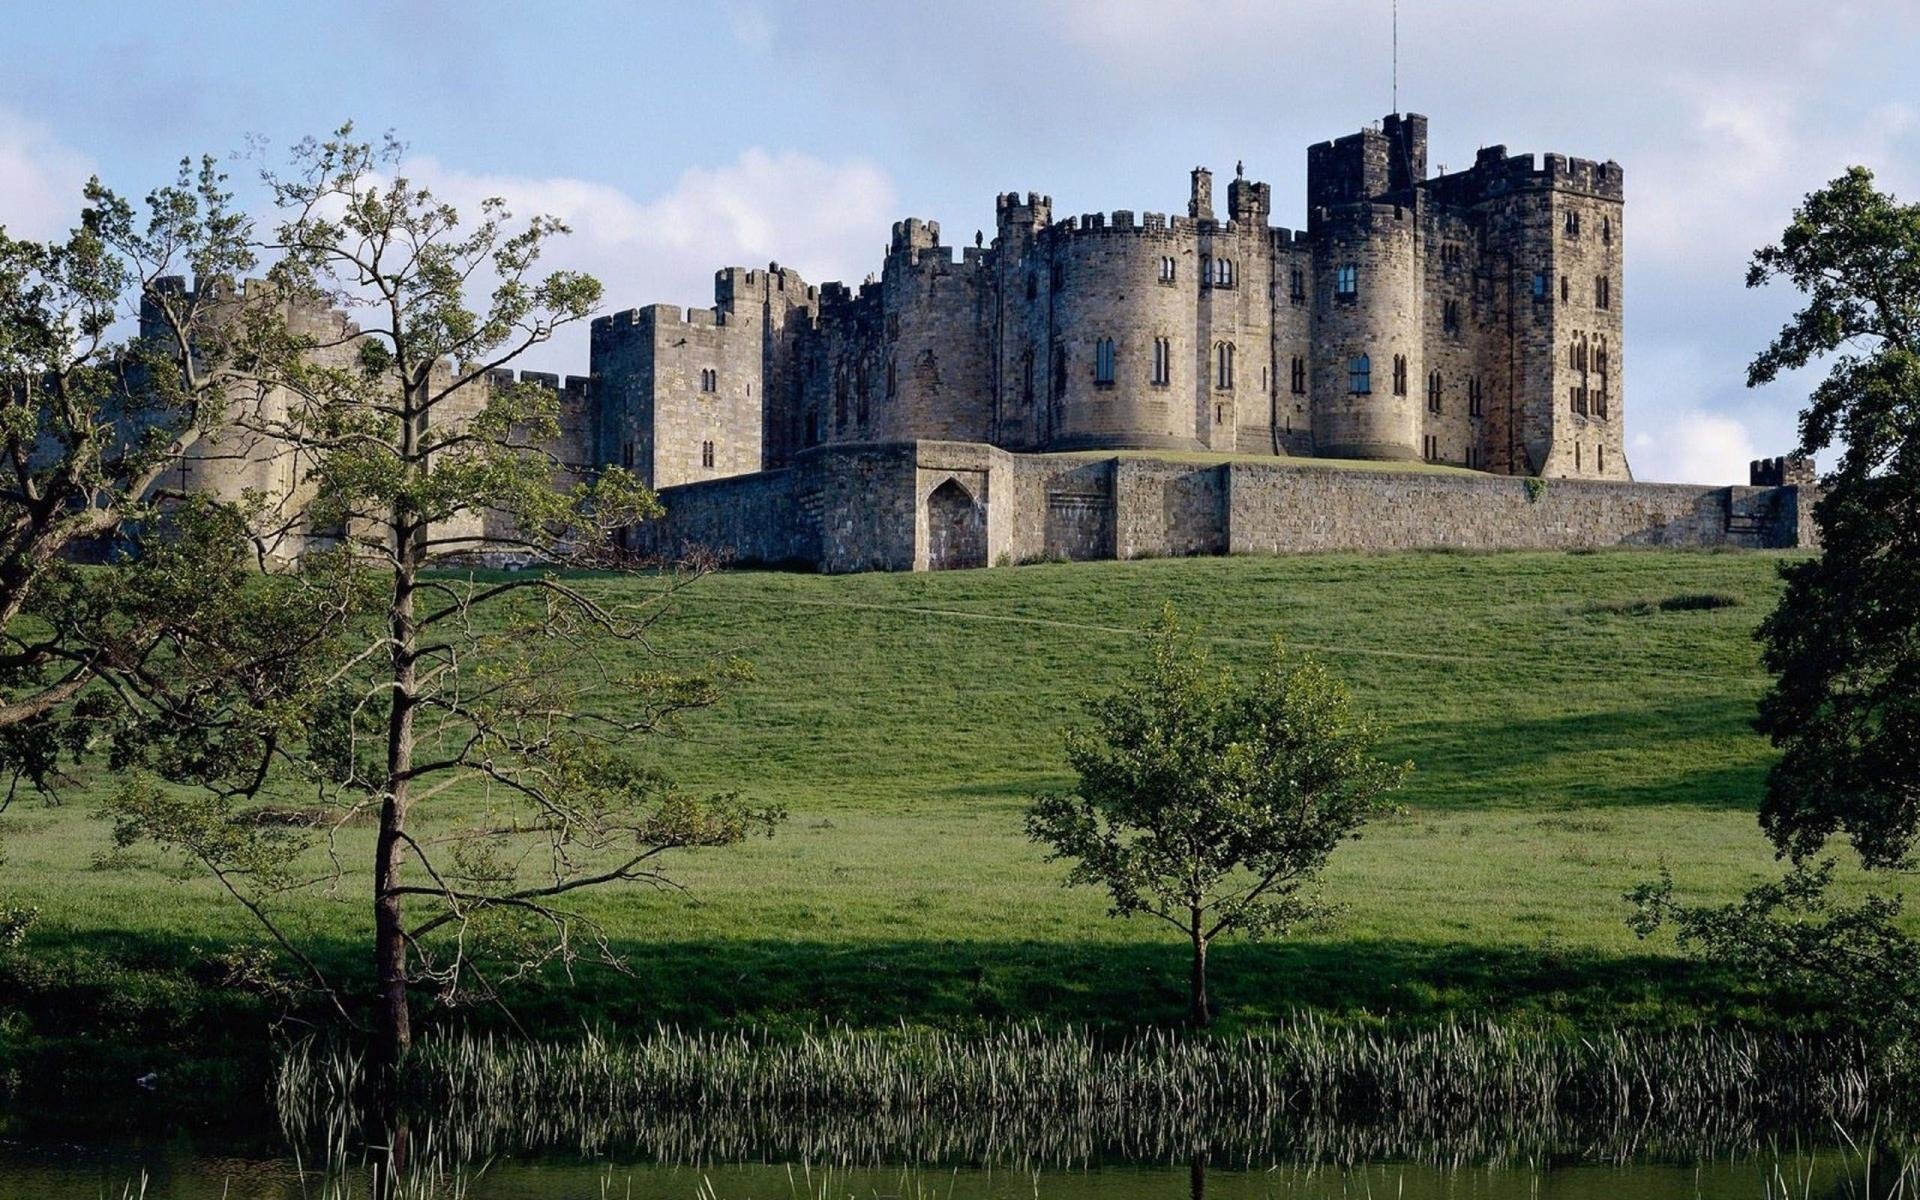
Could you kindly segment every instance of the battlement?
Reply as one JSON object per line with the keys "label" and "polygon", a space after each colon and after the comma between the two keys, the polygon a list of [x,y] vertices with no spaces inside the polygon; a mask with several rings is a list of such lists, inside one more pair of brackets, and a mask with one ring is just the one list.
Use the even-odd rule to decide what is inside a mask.
{"label": "battlement", "polygon": [[1047,227],[1051,223],[1052,197],[1035,192],[1027,192],[1024,201],[1019,193],[1010,191],[996,196],[996,227],[1001,230],[1017,227],[1033,230]]}
{"label": "battlement", "polygon": [[567,375],[563,381],[558,374],[528,370],[517,373],[510,368],[493,368],[486,373],[485,382],[493,389],[503,389],[519,384],[537,386],[559,394],[563,404],[584,405],[589,396],[590,378],[585,376]]}
{"label": "battlement", "polygon": [[929,221],[918,218],[909,218],[893,223],[890,247],[891,254],[911,253],[940,247],[940,227],[938,221]]}
{"label": "battlement", "polygon": [[1464,206],[1519,190],[1561,190],[1581,193],[1618,201],[1624,199],[1624,174],[1621,165],[1613,161],[1602,162],[1555,153],[1545,154],[1537,166],[1535,154],[1509,154],[1504,144],[1481,148],[1471,169],[1429,180],[1424,188],[1439,202]]}
{"label": "battlement", "polygon": [[1811,487],[1816,485],[1818,477],[1815,462],[1811,457],[1796,454],[1750,461],[1750,486],[1771,487],[1790,486]]}
{"label": "battlement", "polygon": [[764,270],[734,266],[720,269],[715,274],[715,300],[724,308],[742,294],[784,297],[794,304],[809,304],[818,300],[818,288],[807,283],[796,270],[771,262]]}

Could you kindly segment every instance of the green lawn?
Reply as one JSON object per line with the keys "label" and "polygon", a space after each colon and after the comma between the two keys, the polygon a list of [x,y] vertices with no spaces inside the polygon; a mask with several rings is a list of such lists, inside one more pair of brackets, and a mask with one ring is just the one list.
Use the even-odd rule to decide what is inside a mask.
{"label": "green lawn", "polygon": [[[660,755],[685,783],[785,802],[793,817],[774,840],[683,857],[678,872],[692,894],[606,893],[592,903],[636,966],[634,977],[587,969],[573,986],[516,995],[517,1018],[529,1028],[576,1029],[581,1020],[965,1025],[1014,1015],[1118,1027],[1180,1018],[1185,951],[1146,923],[1109,920],[1099,894],[1068,890],[1021,832],[1025,797],[1065,783],[1058,734],[1083,690],[1108,684],[1141,653],[1141,628],[1170,600],[1226,659],[1250,660],[1276,635],[1331,662],[1391,729],[1390,751],[1417,764],[1400,814],[1338,853],[1327,886],[1344,915],[1280,945],[1223,944],[1214,954],[1216,996],[1234,1024],[1253,1024],[1296,1007],[1417,1017],[1452,1011],[1579,1024],[1762,1015],[1772,1005],[1628,933],[1621,892],[1668,863],[1684,894],[1727,897],[1776,868],[1752,816],[1771,751],[1747,724],[1765,683],[1751,631],[1777,597],[1777,554],[1641,552],[1227,558],[1021,567],[930,575],[727,574],[697,584],[659,644],[670,654],[740,651],[759,674]],[[83,1034],[104,1045],[242,1036],[250,1009],[201,958],[257,934],[208,882],[145,853],[114,863],[94,804],[83,796],[54,809],[23,798],[2,817],[10,853],[0,891],[44,910],[27,951],[0,959],[0,980],[26,1013],[7,1019],[18,1042]],[[357,968],[366,907],[357,888],[290,919],[331,964]],[[1600,606],[1705,591],[1741,597],[1740,606],[1634,615]]]}

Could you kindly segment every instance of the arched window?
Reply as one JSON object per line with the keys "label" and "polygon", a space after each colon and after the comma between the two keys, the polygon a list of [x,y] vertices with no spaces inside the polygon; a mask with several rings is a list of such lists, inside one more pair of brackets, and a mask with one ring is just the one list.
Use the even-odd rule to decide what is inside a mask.
{"label": "arched window", "polygon": [[1427,381],[1427,408],[1430,413],[1439,414],[1442,410],[1442,377],[1439,371],[1431,371]]}
{"label": "arched window", "polygon": [[713,393],[717,391],[717,370],[710,368],[700,370],[700,390],[704,393]]}
{"label": "arched window", "polygon": [[1035,358],[1033,349],[1029,346],[1024,353],[1022,363],[1022,396],[1023,402],[1030,405],[1034,401],[1035,391]]}
{"label": "arched window", "polygon": [[1306,362],[1303,356],[1293,356],[1291,360],[1290,381],[1291,393],[1298,395],[1303,394],[1307,391],[1306,382]]}
{"label": "arched window", "polygon": [[1212,283],[1214,287],[1228,288],[1233,287],[1235,282],[1235,268],[1234,263],[1231,259],[1223,258],[1214,258],[1212,262]]}
{"label": "arched window", "polygon": [[1216,344],[1216,389],[1229,390],[1234,387],[1234,345],[1228,341]]}
{"label": "arched window", "polygon": [[1408,374],[1407,361],[1404,355],[1395,355],[1392,364],[1392,391],[1394,395],[1406,395],[1408,388]]}
{"label": "arched window", "polygon": [[1349,379],[1350,391],[1355,394],[1370,394],[1371,390],[1370,378],[1371,374],[1370,359],[1368,355],[1363,354],[1349,359]]}
{"label": "arched window", "polygon": [[1164,256],[1160,258],[1159,273],[1159,281],[1163,283],[1172,283],[1176,281],[1177,265],[1176,260],[1170,256]]}
{"label": "arched window", "polygon": [[1096,341],[1095,368],[1095,380],[1097,384],[1110,385],[1115,381],[1115,348],[1112,338],[1101,338]]}
{"label": "arched window", "polygon": [[849,386],[846,372],[844,368],[837,374],[834,395],[834,416],[836,427],[845,427],[848,417],[848,398]]}
{"label": "arched window", "polygon": [[1347,301],[1351,301],[1357,298],[1357,264],[1346,264],[1339,267],[1336,274],[1336,298]]}
{"label": "arched window", "polygon": [[701,452],[701,464],[703,468],[713,468],[715,464],[715,450],[713,441],[703,441]]}
{"label": "arched window", "polygon": [[1154,342],[1154,352],[1151,381],[1155,386],[1168,386],[1171,381],[1171,343],[1168,337],[1155,337]]}

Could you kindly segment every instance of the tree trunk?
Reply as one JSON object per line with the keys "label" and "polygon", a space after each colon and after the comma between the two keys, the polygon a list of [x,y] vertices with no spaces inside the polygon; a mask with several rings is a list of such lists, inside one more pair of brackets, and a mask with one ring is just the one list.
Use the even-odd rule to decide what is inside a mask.
{"label": "tree trunk", "polygon": [[1204,1028],[1210,1024],[1211,1017],[1207,993],[1206,972],[1207,940],[1200,931],[1197,921],[1192,934],[1192,960],[1190,980],[1190,1000],[1189,1021],[1194,1028]]}
{"label": "tree trunk", "polygon": [[386,790],[382,803],[374,873],[376,1008],[374,1022],[374,1063],[383,1076],[392,1076],[411,1045],[411,1028],[407,981],[407,950],[402,899],[397,890],[401,881],[413,741],[415,668],[414,575],[403,549],[391,602],[390,621],[393,643]]}

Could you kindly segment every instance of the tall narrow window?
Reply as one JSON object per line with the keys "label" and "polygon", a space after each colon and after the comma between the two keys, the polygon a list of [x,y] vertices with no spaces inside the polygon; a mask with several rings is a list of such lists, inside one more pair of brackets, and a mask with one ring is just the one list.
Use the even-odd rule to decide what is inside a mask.
{"label": "tall narrow window", "polygon": [[1115,348],[1112,338],[1101,338],[1096,341],[1095,366],[1095,383],[1101,385],[1113,385],[1115,376]]}
{"label": "tall narrow window", "polygon": [[634,448],[632,442],[628,442],[623,444],[622,461],[622,466],[630,468],[633,466],[634,456]]}
{"label": "tall narrow window", "polygon": [[717,370],[710,368],[700,370],[700,390],[704,393],[713,393],[717,391]]}
{"label": "tall narrow window", "polygon": [[849,385],[846,371],[843,369],[837,374],[834,395],[834,419],[836,427],[844,428],[848,418],[848,403]]}
{"label": "tall narrow window", "polygon": [[1369,394],[1371,390],[1371,380],[1370,357],[1365,354],[1349,358],[1349,381],[1350,391],[1355,394]]}
{"label": "tall narrow window", "polygon": [[1581,226],[1580,213],[1576,210],[1568,210],[1565,215],[1563,225],[1565,236],[1570,239],[1576,239],[1580,236]]}
{"label": "tall narrow window", "polygon": [[1459,306],[1458,300],[1448,299],[1443,302],[1443,324],[1445,331],[1454,332],[1458,330],[1460,325]]}
{"label": "tall narrow window", "polygon": [[1030,405],[1034,402],[1035,388],[1035,358],[1033,349],[1029,347],[1024,353],[1022,363],[1022,399],[1025,404]]}
{"label": "tall narrow window", "polygon": [[1200,267],[1199,276],[1202,287],[1211,287],[1213,282],[1212,256],[1203,254],[1200,258]]}
{"label": "tall narrow window", "polygon": [[885,393],[887,398],[892,399],[897,395],[898,382],[897,377],[897,359],[889,358],[886,369],[885,384]]}
{"label": "tall narrow window", "polygon": [[1055,261],[1050,268],[1050,283],[1053,290],[1057,291],[1062,288],[1064,281],[1064,265]]}
{"label": "tall narrow window", "polygon": [[806,414],[804,444],[809,447],[818,444],[818,429],[819,419],[817,413],[811,412]]}
{"label": "tall narrow window", "polygon": [[1566,303],[1570,301],[1570,276],[1562,275],[1560,282],[1561,299],[1562,303]]}
{"label": "tall narrow window", "polygon": [[1160,283],[1173,283],[1176,279],[1177,264],[1175,259],[1170,256],[1160,257],[1159,278]]}
{"label": "tall narrow window", "polygon": [[1157,386],[1168,386],[1171,381],[1171,343],[1168,337],[1156,337],[1153,344],[1152,383]]}
{"label": "tall narrow window", "polygon": [[1234,387],[1234,345],[1228,341],[1216,344],[1216,389],[1229,390]]}
{"label": "tall narrow window", "polygon": [[1336,274],[1336,298],[1345,301],[1351,301],[1357,298],[1357,264],[1346,264],[1338,267]]}
{"label": "tall narrow window", "polygon": [[1613,232],[1610,218],[1603,218],[1602,233],[1602,239],[1604,243],[1611,244],[1613,239]]}
{"label": "tall narrow window", "polygon": [[1427,409],[1430,413],[1439,414],[1442,410],[1442,377],[1439,371],[1431,371],[1428,377],[1427,384]]}
{"label": "tall narrow window", "polygon": [[1437,436],[1429,434],[1423,437],[1423,456],[1428,461],[1434,461],[1438,459]]}
{"label": "tall narrow window", "polygon": [[1469,378],[1468,384],[1469,416],[1478,417],[1483,416],[1483,400],[1482,385],[1480,377],[1476,375]]}
{"label": "tall narrow window", "polygon": [[1295,305],[1303,304],[1306,298],[1305,277],[1303,268],[1294,267],[1290,270],[1289,283],[1289,298],[1291,303]]}
{"label": "tall narrow window", "polygon": [[1535,271],[1532,277],[1531,291],[1533,300],[1538,304],[1547,301],[1549,297],[1549,274],[1545,271]]}
{"label": "tall narrow window", "polygon": [[1306,362],[1303,356],[1293,356],[1291,361],[1290,380],[1291,392],[1296,395],[1303,395],[1307,392]]}
{"label": "tall narrow window", "polygon": [[862,426],[866,425],[870,416],[870,387],[869,380],[870,372],[863,367],[856,375],[855,397],[855,418],[857,423]]}
{"label": "tall narrow window", "polygon": [[701,451],[701,464],[703,468],[712,468],[715,464],[714,442],[710,441],[703,441]]}
{"label": "tall narrow window", "polygon": [[1604,447],[1596,443],[1595,452],[1595,472],[1604,473]]}
{"label": "tall narrow window", "polygon": [[1404,355],[1395,355],[1392,364],[1392,391],[1394,395],[1406,395],[1408,388],[1408,374],[1407,361]]}
{"label": "tall narrow window", "polygon": [[1054,396],[1058,397],[1064,394],[1067,384],[1068,358],[1066,348],[1062,345],[1056,345],[1054,349],[1053,392]]}
{"label": "tall narrow window", "polygon": [[1581,458],[1581,445],[1576,441],[1574,448],[1575,448],[1576,470],[1582,469]]}
{"label": "tall narrow window", "polygon": [[1610,285],[1610,279],[1604,275],[1595,277],[1595,304],[1597,308],[1605,310],[1611,308]]}

